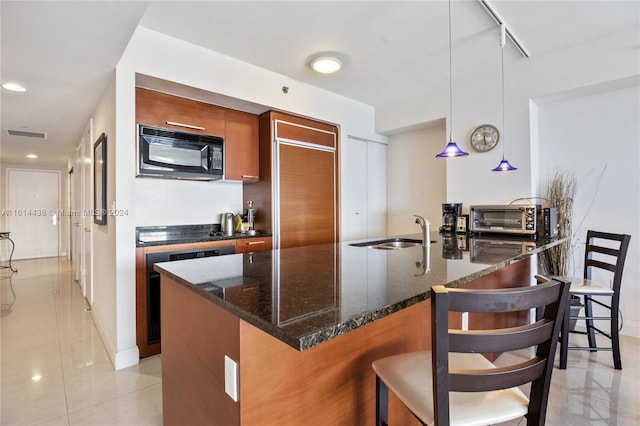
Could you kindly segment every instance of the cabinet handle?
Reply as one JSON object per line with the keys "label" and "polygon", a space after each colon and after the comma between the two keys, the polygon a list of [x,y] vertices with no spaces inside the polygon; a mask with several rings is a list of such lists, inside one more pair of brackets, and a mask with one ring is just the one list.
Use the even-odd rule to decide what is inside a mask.
{"label": "cabinet handle", "polygon": [[166,121],[166,124],[171,125],[183,127],[192,129],[204,131],[205,129],[204,127],[187,124],[170,121]]}
{"label": "cabinet handle", "polygon": [[247,245],[254,245],[265,244],[265,241],[256,241],[252,242],[248,242]]}
{"label": "cabinet handle", "polygon": [[241,175],[242,178],[254,179],[258,179],[259,177],[260,176],[250,175]]}

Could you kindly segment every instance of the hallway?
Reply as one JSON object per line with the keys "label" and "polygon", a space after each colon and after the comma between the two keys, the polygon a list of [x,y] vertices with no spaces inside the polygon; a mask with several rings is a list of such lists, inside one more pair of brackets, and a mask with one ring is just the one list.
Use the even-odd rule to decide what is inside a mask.
{"label": "hallway", "polygon": [[[0,270],[1,327],[0,390],[0,425],[140,426],[138,425],[162,425],[161,378],[161,358],[157,356],[142,360],[139,365],[119,371],[114,371],[77,283],[73,283],[71,263],[62,258],[39,259],[16,261],[12,264],[20,271],[12,275],[8,269]],[[640,423],[640,340],[623,336],[623,371],[614,371],[610,352],[595,353],[570,351],[568,370],[554,369],[547,420],[549,426],[580,425],[635,425]],[[526,421],[522,420],[507,425],[524,425]]]}
{"label": "hallway", "polygon": [[1,329],[1,371],[0,422],[2,426],[19,425],[162,425],[161,392],[161,365],[159,356],[143,360],[139,365],[116,372],[110,362],[78,284],[72,281],[72,264],[64,258],[43,258],[39,259],[14,261],[13,265],[19,272],[11,275],[8,269],[0,269]]}

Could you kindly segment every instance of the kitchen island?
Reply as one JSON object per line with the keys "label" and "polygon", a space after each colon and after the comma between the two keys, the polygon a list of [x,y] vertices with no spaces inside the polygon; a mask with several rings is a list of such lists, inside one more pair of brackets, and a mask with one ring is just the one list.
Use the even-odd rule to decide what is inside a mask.
{"label": "kitchen island", "polygon": [[[471,238],[434,234],[432,247],[416,246],[394,250],[371,249],[346,242],[155,264],[162,277],[163,379],[163,404],[164,424],[261,425],[293,425],[302,424],[361,425],[373,423],[375,411],[375,377],[370,365],[373,360],[393,354],[430,348],[429,291],[433,285],[462,286],[477,288],[532,285],[534,273],[539,272],[540,254],[563,241],[521,239]],[[482,327],[483,322],[521,323],[528,321],[528,314],[512,317],[472,317],[467,320],[472,327]],[[414,418],[391,397],[390,413],[396,424],[413,424]],[[238,378],[225,377],[225,357],[236,363]]]}

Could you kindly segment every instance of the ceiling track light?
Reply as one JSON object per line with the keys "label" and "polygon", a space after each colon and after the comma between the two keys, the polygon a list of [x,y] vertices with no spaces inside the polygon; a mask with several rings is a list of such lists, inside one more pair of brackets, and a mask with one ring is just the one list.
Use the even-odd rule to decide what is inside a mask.
{"label": "ceiling track light", "polygon": [[[488,0],[478,0],[485,10],[494,20],[499,26],[505,25],[504,21],[501,17],[489,2]],[[529,53],[519,40],[510,30],[505,27],[506,34],[521,54],[526,58],[530,57]]]}
{"label": "ceiling track light", "polygon": [[503,137],[502,148],[503,152],[502,159],[498,166],[491,171],[510,171],[517,170],[517,168],[511,165],[505,158],[506,133],[505,128],[505,99],[504,66],[504,47],[506,43],[506,28],[504,24],[501,24],[500,29],[501,59],[501,69],[502,97],[502,131]]}
{"label": "ceiling track light", "polygon": [[449,34],[449,102],[449,112],[450,134],[449,141],[443,151],[436,155],[437,158],[446,158],[466,156],[469,154],[459,148],[453,138],[452,104],[453,100],[452,91],[452,40],[451,32],[452,34],[451,23],[451,0],[449,0],[448,6]]}

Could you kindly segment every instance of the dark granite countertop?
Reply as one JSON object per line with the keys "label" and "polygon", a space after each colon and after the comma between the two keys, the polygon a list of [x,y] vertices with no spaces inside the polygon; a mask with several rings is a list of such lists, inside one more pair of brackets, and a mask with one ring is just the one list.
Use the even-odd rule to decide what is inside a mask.
{"label": "dark granite countertop", "polygon": [[136,247],[144,247],[164,245],[204,242],[266,237],[272,234],[259,231],[252,233],[235,233],[228,235],[222,233],[220,224],[198,224],[196,225],[180,225],[158,226],[142,226],[136,228]]}
{"label": "dark granite countertop", "polygon": [[[538,240],[503,237],[472,237],[434,234],[431,247],[418,246],[396,250],[382,250],[354,246],[349,242],[300,247],[261,252],[160,263],[155,264],[154,269],[201,295],[209,300],[298,350],[305,350],[400,310],[427,299],[432,285],[459,286],[561,243],[566,240]],[[421,239],[418,234],[405,237]]]}

